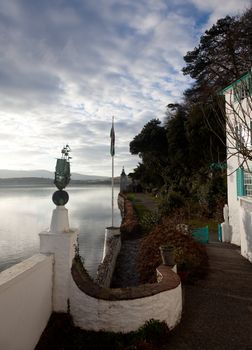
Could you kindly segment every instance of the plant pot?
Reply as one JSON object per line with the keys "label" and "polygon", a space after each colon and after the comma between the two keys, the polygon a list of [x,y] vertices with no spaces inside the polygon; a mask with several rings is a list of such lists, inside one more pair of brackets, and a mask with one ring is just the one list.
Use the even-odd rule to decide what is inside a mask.
{"label": "plant pot", "polygon": [[175,254],[174,247],[168,246],[161,246],[159,247],[163,264],[169,266],[174,266],[175,264]]}

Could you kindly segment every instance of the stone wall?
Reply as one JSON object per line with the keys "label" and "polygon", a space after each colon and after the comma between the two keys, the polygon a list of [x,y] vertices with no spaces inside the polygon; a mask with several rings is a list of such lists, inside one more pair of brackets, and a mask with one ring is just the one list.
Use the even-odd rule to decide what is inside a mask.
{"label": "stone wall", "polygon": [[122,218],[124,218],[124,203],[126,199],[126,196],[124,194],[120,193],[118,195],[118,207],[121,213]]}
{"label": "stone wall", "polygon": [[105,240],[106,248],[106,254],[101,264],[99,265],[97,273],[96,283],[105,287],[109,287],[110,286],[115,267],[118,254],[119,254],[121,247],[121,239],[120,235],[110,237],[106,242]]}
{"label": "stone wall", "polygon": [[121,235],[121,239],[124,240],[130,239],[134,237],[140,233],[141,229],[137,216],[135,212],[131,201],[127,199],[125,195],[120,193],[118,197],[118,203],[120,203],[120,209],[122,214],[123,212],[122,218],[122,222],[120,227]]}
{"label": "stone wall", "polygon": [[170,329],[174,328],[176,324],[180,321],[182,309],[182,301],[181,284],[178,275],[167,266],[161,265],[158,269],[159,279],[159,283],[141,285],[137,287],[119,288],[115,289],[105,288],[94,283],[80,263],[75,259],[72,268],[72,279],[70,297],[70,311],[74,321],[75,325],[83,329],[99,331],[100,330],[118,332],[128,332],[136,330],[144,324],[147,320],[153,319],[165,321]]}
{"label": "stone wall", "polygon": [[53,268],[53,257],[40,254],[36,254],[30,258],[5,270],[0,274],[0,349],[7,350],[33,350],[35,347],[47,323],[52,311],[52,290]]}

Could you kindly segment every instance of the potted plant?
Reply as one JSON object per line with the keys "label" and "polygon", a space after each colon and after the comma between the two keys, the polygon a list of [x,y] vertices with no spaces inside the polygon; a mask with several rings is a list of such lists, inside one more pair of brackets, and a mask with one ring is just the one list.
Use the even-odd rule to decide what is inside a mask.
{"label": "potted plant", "polygon": [[174,246],[170,244],[166,244],[159,247],[161,255],[162,261],[164,265],[173,266],[175,265],[175,248]]}

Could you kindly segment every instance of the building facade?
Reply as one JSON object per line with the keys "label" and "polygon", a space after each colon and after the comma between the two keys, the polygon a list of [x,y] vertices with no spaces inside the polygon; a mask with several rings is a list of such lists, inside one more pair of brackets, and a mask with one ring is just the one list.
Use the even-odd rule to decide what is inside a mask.
{"label": "building facade", "polygon": [[252,261],[252,137],[251,133],[252,129],[252,83],[251,70],[248,73],[223,90],[225,100],[227,147],[227,176],[228,198],[229,234],[225,240],[235,244],[241,246],[241,254]]}

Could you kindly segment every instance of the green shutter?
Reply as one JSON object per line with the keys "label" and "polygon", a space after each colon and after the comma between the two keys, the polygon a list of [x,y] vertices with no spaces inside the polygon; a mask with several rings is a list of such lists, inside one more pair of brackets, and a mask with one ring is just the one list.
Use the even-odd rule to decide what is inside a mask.
{"label": "green shutter", "polygon": [[252,94],[252,77],[250,74],[248,77],[247,83],[248,81],[248,90],[250,97]]}
{"label": "green shutter", "polygon": [[252,120],[250,120],[250,144],[252,147]]}
{"label": "green shutter", "polygon": [[245,192],[244,179],[244,171],[243,169],[239,167],[236,171],[237,190],[237,196],[245,196]]}

